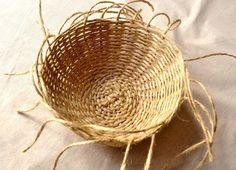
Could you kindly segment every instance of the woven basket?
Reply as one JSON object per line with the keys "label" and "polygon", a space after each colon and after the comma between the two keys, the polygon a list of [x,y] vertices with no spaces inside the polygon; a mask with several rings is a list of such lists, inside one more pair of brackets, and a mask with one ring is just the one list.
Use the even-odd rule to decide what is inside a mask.
{"label": "woven basket", "polygon": [[[186,101],[189,105],[193,115],[200,127],[203,136],[202,140],[179,153],[164,165],[163,169],[170,167],[175,159],[187,154],[204,145],[207,149],[196,167],[197,170],[208,160],[213,161],[212,145],[217,126],[217,115],[214,102],[204,85],[197,80],[190,78],[184,62],[193,61],[220,55],[236,58],[236,56],[228,53],[214,53],[199,57],[183,60],[181,52],[165,35],[179,26],[181,20],[171,21],[168,15],[164,13],[157,13],[147,23],[142,19],[141,10],[135,10],[131,5],[132,3],[141,2],[153,7],[147,0],[134,0],[125,4],[106,1],[102,1],[96,4],[87,12],[76,12],[66,20],[59,30],[58,35],[50,34],[44,23],[42,15],[41,0],[39,0],[39,6],[40,22],[45,35],[45,39],[42,44],[36,61],[31,70],[34,87],[41,97],[43,102],[53,113],[56,118],[45,121],[40,128],[33,143],[22,151],[25,152],[33,146],[40,136],[46,125],[50,122],[57,122],[67,126],[87,140],[73,143],[63,148],[54,161],[53,170],[55,170],[60,157],[69,148],[86,144],[99,143],[118,147],[127,146],[121,166],[121,170],[125,170],[128,154],[132,145],[150,136],[151,140],[146,160],[143,170],[149,170],[151,163],[155,140],[155,136],[165,125],[169,123],[182,103]],[[197,84],[205,94],[211,107],[211,111],[201,102],[195,99],[191,91],[191,82]],[[162,29],[151,24],[156,17],[165,17],[167,21],[167,27]],[[40,101],[30,109],[17,112],[25,113],[34,109],[42,102]],[[28,72],[6,75],[24,75]]]}
{"label": "woven basket", "polygon": [[[93,9],[99,5],[92,7],[90,11],[77,15],[70,27],[58,35],[54,41],[50,43],[46,53],[41,52],[36,63],[36,86],[37,90],[42,97],[45,103],[53,109],[56,117],[70,122],[77,126],[72,126],[73,131],[86,139],[97,139],[108,145],[117,146],[127,145],[128,142],[136,143],[156,133],[166,124],[170,121],[177,109],[183,93],[184,69],[184,63],[181,53],[175,45],[166,37],[166,33],[174,28],[179,21],[171,23],[168,16],[162,13],[156,15],[147,23],[143,21],[139,11],[134,10],[129,4],[106,3],[109,5],[95,10]],[[151,25],[151,21],[156,17],[161,15],[167,17],[168,25],[166,29],[160,29]]]}

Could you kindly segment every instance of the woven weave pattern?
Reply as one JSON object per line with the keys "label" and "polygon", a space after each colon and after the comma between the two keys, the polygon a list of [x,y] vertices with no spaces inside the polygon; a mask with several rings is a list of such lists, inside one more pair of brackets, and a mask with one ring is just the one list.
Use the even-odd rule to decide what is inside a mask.
{"label": "woven weave pattern", "polygon": [[[167,124],[170,121],[178,106],[183,93],[184,69],[184,65],[181,53],[165,36],[165,31],[150,25],[143,21],[140,13],[128,5],[124,6],[117,4],[108,7],[90,11],[80,15],[73,21],[72,25],[59,35],[49,46],[45,54],[41,53],[41,58],[37,60],[36,68],[37,78],[37,89],[43,99],[55,112],[56,117],[69,121],[79,126],[71,128],[77,133],[87,139],[111,139],[105,144],[119,146],[127,144],[131,139],[134,143],[144,139],[159,131],[163,124]],[[97,14],[100,14],[100,19],[96,18]]]}

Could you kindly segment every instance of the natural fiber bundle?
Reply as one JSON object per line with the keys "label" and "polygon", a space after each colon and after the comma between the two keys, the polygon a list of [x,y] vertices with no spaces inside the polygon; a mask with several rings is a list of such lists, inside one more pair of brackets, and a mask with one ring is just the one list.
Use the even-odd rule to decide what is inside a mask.
{"label": "natural fiber bundle", "polygon": [[[56,121],[70,127],[74,132],[88,140],[72,144],[64,148],[57,158],[53,167],[54,170],[60,157],[67,149],[75,146],[97,142],[118,147],[127,145],[125,154],[121,169],[125,169],[127,156],[131,145],[151,136],[151,142],[144,170],[149,170],[155,136],[173,117],[180,105],[185,101],[189,103],[196,119],[199,123],[205,138],[198,143],[190,147],[175,157],[183,155],[205,144],[207,148],[206,154],[197,166],[198,169],[207,159],[212,160],[212,153],[211,148],[216,127],[216,114],[213,101],[202,84],[198,81],[189,79],[180,50],[166,37],[167,33],[180,25],[180,19],[172,22],[167,14],[163,13],[156,14],[147,22],[143,21],[140,10],[133,9],[130,4],[136,2],[143,2],[153,8],[149,1],[135,0],[125,4],[106,1],[97,3],[87,12],[78,12],[69,17],[62,26],[57,36],[50,34],[44,26],[40,1],[40,17],[44,32],[46,37],[39,52],[37,60],[32,68],[32,72],[34,85],[43,102],[52,110],[56,119],[47,120],[42,126],[33,144],[24,151],[26,151],[35,143],[47,123]],[[198,84],[207,95],[212,106],[212,110],[210,113],[203,104],[193,98],[190,89],[190,80]],[[167,28],[161,29],[151,25],[152,20],[159,16],[164,16],[167,20]],[[207,126],[197,108],[199,108],[205,112],[211,125]],[[217,53],[184,61],[189,61],[209,57],[215,55],[222,55],[235,56],[224,53]],[[170,161],[165,168],[171,163]]]}

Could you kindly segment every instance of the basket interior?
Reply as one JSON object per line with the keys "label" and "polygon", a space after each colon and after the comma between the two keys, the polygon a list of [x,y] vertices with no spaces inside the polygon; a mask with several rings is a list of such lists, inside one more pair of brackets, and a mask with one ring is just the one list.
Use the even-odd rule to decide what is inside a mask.
{"label": "basket interior", "polygon": [[47,97],[46,102],[58,113],[58,117],[72,121],[77,121],[82,124],[91,124],[125,130],[138,130],[152,126],[166,120],[173,115],[178,106],[182,91],[183,77],[183,66],[182,57],[179,51],[167,39],[163,39],[163,36],[159,30],[155,29],[147,29],[145,24],[122,21],[118,22],[106,20],[95,20],[88,21],[84,26],[82,22],[72,27],[58,37],[51,46],[51,50],[48,54],[44,61],[41,72],[45,93]]}

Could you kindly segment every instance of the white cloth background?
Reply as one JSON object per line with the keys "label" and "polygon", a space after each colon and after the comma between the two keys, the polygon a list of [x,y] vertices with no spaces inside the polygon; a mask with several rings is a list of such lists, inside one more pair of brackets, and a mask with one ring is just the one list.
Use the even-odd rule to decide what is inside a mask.
{"label": "white cloth background", "polygon": [[[16,113],[16,109],[29,107],[39,100],[32,85],[30,76],[20,76],[16,77],[0,76],[0,170],[45,170],[50,168],[58,152],[67,144],[83,140],[68,129],[60,125],[53,123],[47,127],[33,148],[24,154],[20,151],[32,142],[42,122],[52,117],[48,110],[41,105],[27,116],[23,116]],[[173,33],[169,34],[183,53],[184,58],[189,58],[213,52],[226,52],[236,54],[236,0],[230,0],[193,0],[189,1],[183,0],[174,0],[156,1],[152,1],[157,12],[167,12],[172,19],[182,18],[182,25]],[[216,57],[214,58],[188,64],[192,77],[202,81],[208,88],[215,100],[219,118],[218,128],[213,149],[215,158],[213,163],[204,165],[203,170],[236,170],[236,115],[235,111],[236,93],[236,61],[230,58]],[[0,73],[27,70],[35,60],[36,54],[43,38],[38,21],[38,2],[34,0],[0,0]],[[193,122],[190,115],[183,109],[179,114],[190,122],[184,122],[176,118],[157,136],[151,169],[155,170],[159,168],[174,155],[188,146],[200,140],[200,132]],[[125,150],[93,144],[72,149],[63,156],[58,166],[60,170],[118,170]],[[97,1],[59,0],[45,0],[43,5],[45,21],[51,32],[55,32],[68,15],[76,11],[85,11]],[[128,159],[128,169],[137,170],[142,169],[146,156],[149,143],[149,139],[133,147]],[[182,159],[177,161],[173,169],[190,169],[202,156],[203,151],[199,150]],[[144,12],[145,18],[150,18],[153,14],[141,3],[135,5],[136,8],[145,8]],[[205,101],[204,95],[198,90],[194,90],[195,94],[200,100]],[[159,24],[156,19],[153,24]]]}

